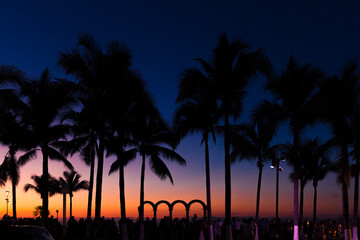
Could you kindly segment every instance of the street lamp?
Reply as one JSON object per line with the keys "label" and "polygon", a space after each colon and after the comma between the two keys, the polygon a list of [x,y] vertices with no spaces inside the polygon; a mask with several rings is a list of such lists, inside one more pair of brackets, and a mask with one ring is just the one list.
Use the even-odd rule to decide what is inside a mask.
{"label": "street lamp", "polygon": [[279,172],[283,171],[283,168],[279,166],[281,161],[286,161],[285,159],[281,160],[278,158],[272,160],[272,166],[271,164],[270,168],[276,168],[276,219],[278,219],[278,210],[279,194]]}
{"label": "street lamp", "polygon": [[10,200],[9,199],[9,191],[6,191],[6,196],[7,194],[5,201],[6,199],[7,205],[6,215],[8,216],[8,205]]}

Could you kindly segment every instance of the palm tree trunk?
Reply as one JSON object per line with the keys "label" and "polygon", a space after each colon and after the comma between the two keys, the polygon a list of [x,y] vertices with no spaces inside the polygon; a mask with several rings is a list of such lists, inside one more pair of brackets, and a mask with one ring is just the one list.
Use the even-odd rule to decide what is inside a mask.
{"label": "palm tree trunk", "polygon": [[43,172],[44,188],[42,196],[43,211],[42,218],[44,226],[47,222],[48,214],[49,195],[48,192],[48,183],[49,179],[48,166],[48,158],[47,147],[44,147],[44,146],[40,149],[42,150],[43,158]]}
{"label": "palm tree trunk", "polygon": [[88,201],[87,216],[87,220],[91,220],[92,201],[93,190],[94,178],[94,173],[95,157],[93,154],[92,156],[90,168],[90,175],[89,184]]}
{"label": "palm tree trunk", "polygon": [[258,180],[257,193],[256,210],[256,215],[255,219],[256,223],[255,234],[255,240],[258,240],[258,231],[259,221],[258,223],[259,213],[260,200],[261,184],[262,174],[263,166],[261,157],[259,157],[258,160],[259,173]]}
{"label": "palm tree trunk", "polygon": [[298,212],[298,198],[299,170],[299,166],[301,166],[299,162],[298,155],[299,134],[299,131],[296,130],[298,129],[292,128],[294,129],[293,132],[294,136],[293,137],[293,145],[295,149],[295,151],[296,157],[294,165],[294,232],[293,239],[295,240],[299,240],[299,231]]}
{"label": "palm tree trunk", "polygon": [[72,196],[69,192],[70,199],[70,203],[68,204],[70,204],[69,209],[70,207],[70,211],[69,218],[73,217],[72,216]]}
{"label": "palm tree trunk", "polygon": [[65,237],[66,234],[66,193],[63,193],[63,233]]}
{"label": "palm tree trunk", "polygon": [[353,219],[353,240],[358,240],[357,230],[358,222],[358,213],[359,189],[359,163],[359,158],[356,158],[355,173],[354,199]]}
{"label": "palm tree trunk", "polygon": [[96,189],[95,208],[95,219],[97,220],[101,219],[101,208],[102,188],[103,169],[104,155],[104,141],[102,133],[99,140],[98,155],[97,153],[98,161],[97,175],[96,182]]}
{"label": "palm tree trunk", "polygon": [[12,198],[13,212],[13,218],[15,219],[17,218],[16,209],[16,184],[15,186],[14,182],[12,182],[12,196],[13,200]]}
{"label": "palm tree trunk", "polygon": [[299,220],[299,224],[302,225],[303,219],[303,213],[304,197],[304,189],[305,185],[303,180],[301,178],[300,180],[300,203]]}
{"label": "palm tree trunk", "polygon": [[348,159],[348,152],[347,145],[346,143],[342,143],[341,150],[341,164],[343,175],[342,180],[341,178],[342,184],[342,192],[343,208],[344,226],[344,230],[345,240],[350,240],[352,239],[351,234],[350,222],[349,213],[349,206],[348,191],[348,187],[349,179],[348,174],[347,174],[350,170]]}
{"label": "palm tree trunk", "polygon": [[139,236],[139,240],[143,240],[144,238],[144,226],[143,222],[144,216],[144,187],[145,169],[145,155],[142,155],[142,161],[141,172],[141,176],[140,195],[140,199],[139,214],[140,232]]}
{"label": "palm tree trunk", "polygon": [[210,175],[209,156],[208,136],[208,134],[204,137],[205,147],[205,156],[206,174],[206,191],[207,201],[208,217],[209,235],[209,240],[213,240],[213,227],[212,220],[211,201],[211,194]]}
{"label": "palm tree trunk", "polygon": [[258,182],[257,189],[257,193],[256,210],[256,221],[258,224],[259,213],[260,199],[261,183],[262,177],[262,173],[263,167],[262,160],[259,158],[258,166],[259,168]]}
{"label": "palm tree trunk", "polygon": [[226,240],[232,240],[231,217],[231,178],[230,157],[230,144],[229,133],[230,129],[229,122],[229,117],[228,113],[225,113],[224,131],[224,139],[225,161],[225,213],[226,235]]}
{"label": "palm tree trunk", "polygon": [[128,240],[127,228],[126,219],[125,197],[125,193],[124,176],[124,167],[121,163],[119,170],[119,183],[120,199],[121,217],[121,233],[120,231],[121,240]]}
{"label": "palm tree trunk", "polygon": [[278,219],[278,214],[279,198],[279,166],[280,160],[278,159],[276,159],[277,163],[276,161],[276,219]]}
{"label": "palm tree trunk", "polygon": [[317,209],[317,182],[314,181],[313,183],[314,191],[314,195],[313,210],[313,219],[314,223],[316,223]]}

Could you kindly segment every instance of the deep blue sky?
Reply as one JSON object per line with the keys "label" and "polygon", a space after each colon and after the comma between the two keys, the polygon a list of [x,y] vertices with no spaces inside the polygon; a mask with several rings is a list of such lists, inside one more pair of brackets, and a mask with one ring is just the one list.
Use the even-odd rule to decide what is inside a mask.
{"label": "deep blue sky", "polygon": [[[79,34],[86,32],[92,34],[96,40],[103,44],[112,40],[124,41],[131,50],[134,66],[143,76],[160,110],[167,120],[171,120],[175,105],[179,75],[187,67],[198,66],[194,58],[201,57],[209,59],[220,35],[225,32],[230,39],[241,38],[254,49],[264,47],[277,72],[282,72],[291,53],[302,64],[311,62],[320,67],[329,75],[340,73],[342,66],[352,57],[360,57],[360,1],[312,0],[290,1],[286,0],[262,1],[216,1],[212,0],[196,1],[185,0],[181,1],[133,1],[127,0],[117,1],[82,1],[64,0],[58,1],[36,0],[0,0],[0,64],[9,64],[14,65],[25,71],[31,77],[37,77],[47,67],[57,76],[64,77],[63,73],[56,66],[58,52],[75,47]],[[243,120],[247,120],[249,110],[264,97],[263,86],[265,79],[253,80],[249,88],[249,95],[246,102]],[[221,138],[214,150],[214,166],[223,169]],[[288,138],[286,133],[279,136],[279,140]],[[222,181],[221,173],[218,181]],[[256,166],[251,171],[256,172]],[[235,169],[240,168],[236,164]]]}
{"label": "deep blue sky", "polygon": [[55,66],[58,52],[75,46],[79,34],[85,32],[92,34],[102,44],[114,39],[126,42],[131,50],[135,67],[142,73],[165,116],[170,119],[173,109],[179,73],[187,67],[196,66],[196,62],[191,59],[198,57],[209,58],[220,34],[226,32],[230,39],[241,38],[255,48],[264,47],[277,72],[283,69],[290,54],[294,55],[301,63],[313,62],[330,74],[337,73],[349,58],[360,55],[360,20],[359,13],[360,5],[358,1],[286,1],[282,0],[272,1],[29,1],[0,1],[0,63],[14,64],[32,76],[38,76],[45,67],[49,67],[55,74],[59,75]]}

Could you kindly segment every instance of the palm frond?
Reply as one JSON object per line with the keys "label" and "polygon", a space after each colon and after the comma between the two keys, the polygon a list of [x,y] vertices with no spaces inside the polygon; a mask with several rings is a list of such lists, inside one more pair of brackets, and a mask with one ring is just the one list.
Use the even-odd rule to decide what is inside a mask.
{"label": "palm frond", "polygon": [[37,151],[40,149],[34,149],[30,151],[19,157],[18,162],[19,165],[22,166],[24,165],[29,161],[36,158],[37,154]]}
{"label": "palm frond", "polygon": [[167,176],[173,185],[174,184],[173,179],[169,170],[163,161],[156,155],[152,155],[150,158],[150,166],[152,171],[162,180],[165,180]]}

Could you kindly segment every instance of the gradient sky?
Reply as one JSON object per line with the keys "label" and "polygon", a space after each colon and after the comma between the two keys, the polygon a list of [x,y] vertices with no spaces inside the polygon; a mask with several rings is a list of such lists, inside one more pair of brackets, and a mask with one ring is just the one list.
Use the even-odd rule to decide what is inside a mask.
{"label": "gradient sky", "polygon": [[[38,77],[47,66],[56,77],[66,77],[56,65],[58,53],[76,46],[78,35],[87,31],[102,44],[112,40],[124,41],[130,49],[133,56],[134,67],[140,71],[154,97],[157,105],[167,120],[171,120],[174,109],[180,71],[198,65],[193,59],[199,57],[209,59],[220,35],[225,31],[230,39],[241,38],[255,49],[264,47],[277,72],[282,72],[291,53],[302,64],[312,62],[330,75],[339,73],[344,64],[351,58],[360,56],[360,1],[313,0],[291,1],[282,0],[270,1],[188,1],[127,1],[80,1],[62,0],[50,1],[42,0],[0,1],[0,64],[10,64],[19,67],[31,77]],[[187,161],[186,168],[168,163],[175,182],[173,187],[169,181],[161,181],[148,170],[145,175],[145,199],[153,201],[182,199],[188,201],[195,199],[205,200],[205,185],[204,152],[199,135],[186,137],[177,150]],[[257,173],[256,163],[244,162],[232,164],[232,215],[237,216],[253,216],[255,212]],[[219,137],[216,144],[210,146],[213,216],[224,216],[224,166],[223,141]],[[335,175],[331,174],[318,187],[318,215],[336,217],[341,215],[341,188],[336,184]],[[32,192],[24,193],[23,188],[33,174],[41,174],[41,162],[39,158],[21,168],[21,180],[18,187],[18,217],[31,216],[35,206],[41,204],[41,197]],[[102,216],[115,217],[120,216],[118,181],[118,173],[106,176],[113,158],[105,160],[103,187]],[[127,215],[136,218],[139,202],[140,174],[140,162],[137,158],[125,168]],[[264,170],[261,200],[260,217],[273,217],[275,213],[275,172],[267,165]],[[287,178],[291,168],[284,164],[280,179],[280,217],[292,217],[292,185]],[[260,78],[250,84],[243,115],[240,121],[248,121],[249,112],[260,100],[270,95],[262,90],[266,79]],[[87,192],[79,192],[74,194],[73,213],[77,218],[86,216]],[[83,179],[89,179],[89,168],[75,156],[70,160]],[[305,195],[304,216],[312,216],[312,187],[307,185]],[[50,213],[56,215],[56,209],[62,212],[62,196],[50,197]],[[324,140],[330,135],[325,127],[317,127],[306,132],[308,137],[321,136]],[[52,161],[48,167],[51,174],[57,178],[66,170],[62,164]],[[274,142],[284,142],[290,139],[286,127],[282,127]],[[202,214],[201,205],[193,205],[189,215]],[[186,213],[180,205],[175,207],[174,216],[183,217]],[[0,216],[6,213],[6,201],[0,200]],[[5,199],[5,191],[12,187],[8,184],[0,190],[0,199]],[[166,206],[160,206],[158,216],[167,214]],[[153,216],[148,205],[145,209],[145,216]],[[6,154],[6,148],[1,148],[0,159]],[[350,186],[350,200],[353,190]]]}

